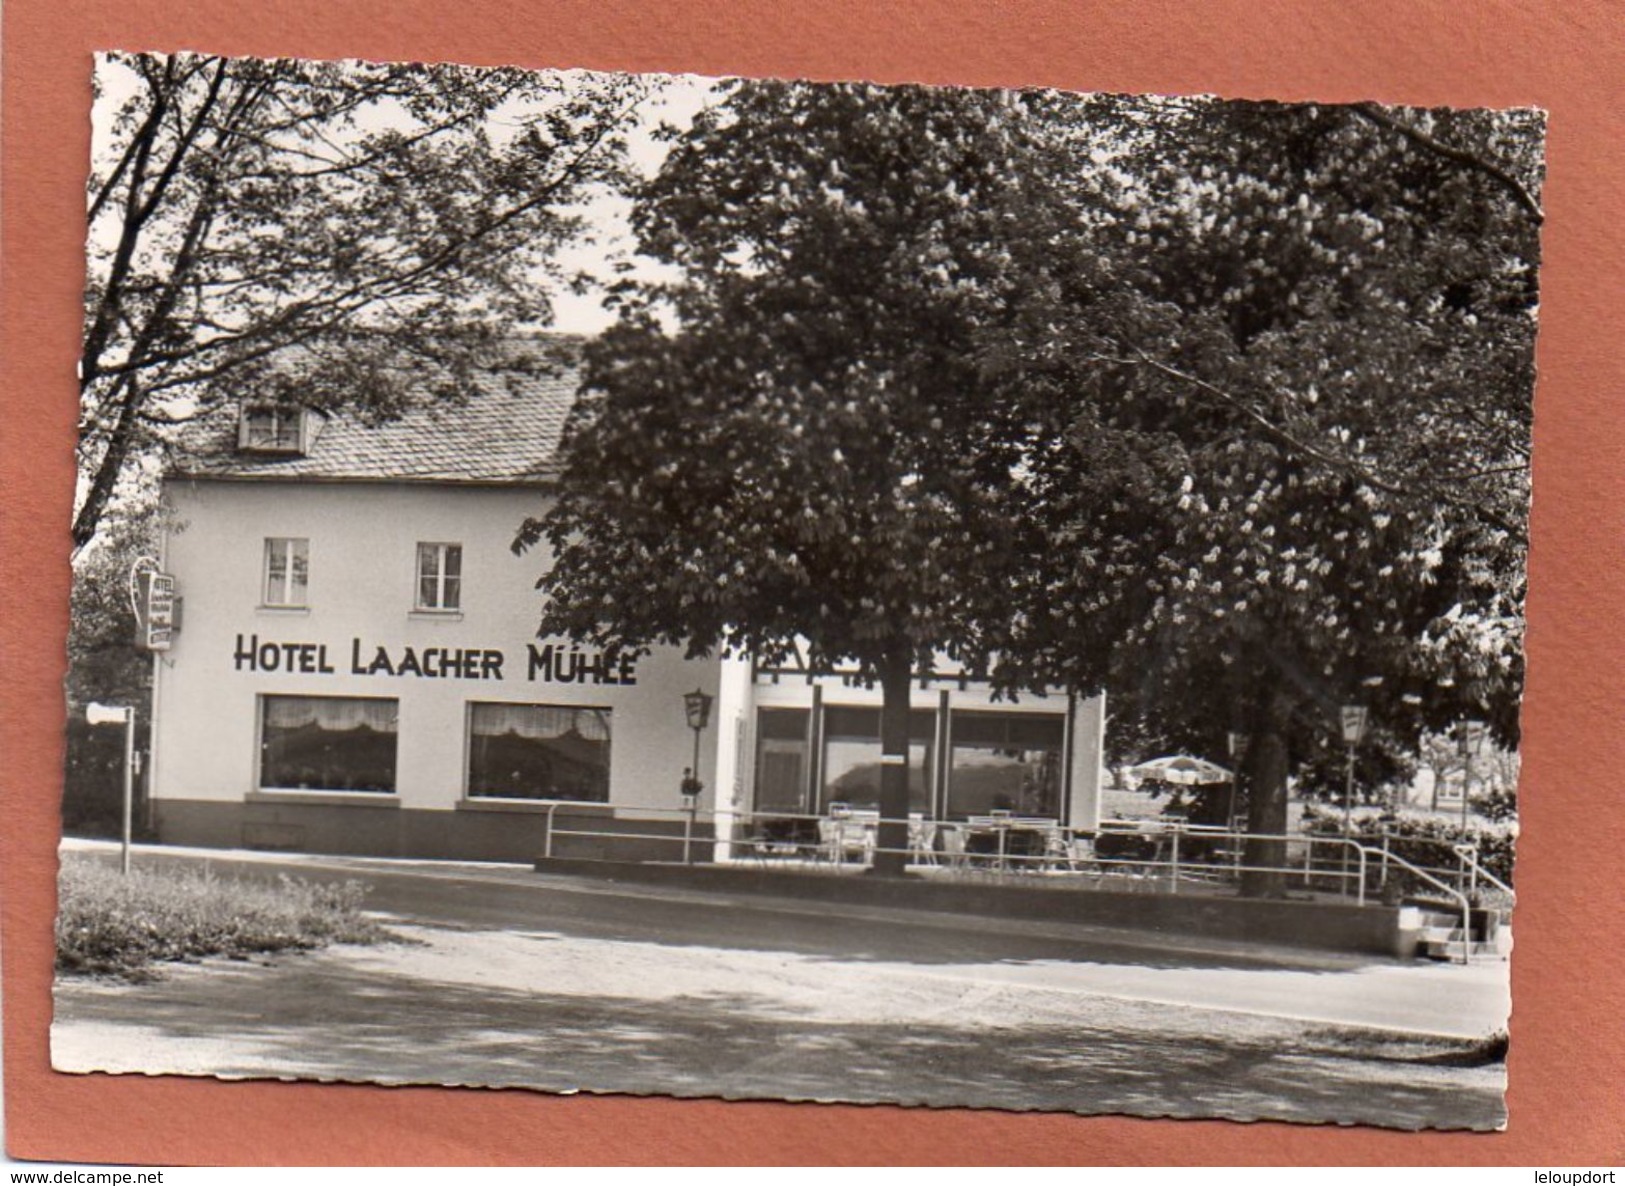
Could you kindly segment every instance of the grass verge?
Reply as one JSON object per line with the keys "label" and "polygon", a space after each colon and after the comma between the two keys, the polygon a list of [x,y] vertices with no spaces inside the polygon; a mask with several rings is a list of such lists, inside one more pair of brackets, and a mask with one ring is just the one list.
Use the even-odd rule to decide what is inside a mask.
{"label": "grass verge", "polygon": [[1401,1062],[1422,1065],[1476,1067],[1504,1064],[1509,1050],[1508,1032],[1503,1029],[1476,1039],[1415,1036],[1388,1033],[1380,1030],[1336,1030],[1313,1031],[1305,1036],[1306,1048],[1318,1054],[1382,1062]]}
{"label": "grass verge", "polygon": [[97,975],[139,981],[155,978],[154,963],[196,960],[213,955],[234,958],[292,950],[311,950],[332,943],[374,943],[392,939],[390,933],[360,912],[366,889],[361,883],[316,884],[281,875],[273,882],[253,882],[217,876],[207,869],[134,869],[127,876],[99,860],[65,857],[60,870],[56,968],[60,974]]}

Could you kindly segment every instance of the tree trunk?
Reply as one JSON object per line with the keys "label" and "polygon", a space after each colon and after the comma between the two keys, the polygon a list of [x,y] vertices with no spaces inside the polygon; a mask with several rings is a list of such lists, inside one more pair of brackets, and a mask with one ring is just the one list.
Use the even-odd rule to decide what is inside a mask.
{"label": "tree trunk", "polygon": [[75,550],[82,548],[93,538],[103,515],[111,499],[134,443],[138,424],[137,419],[142,402],[141,391],[131,380],[126,386],[117,421],[84,501],[73,523],[71,537]]}
{"label": "tree trunk", "polygon": [[1283,724],[1289,710],[1285,698],[1277,694],[1271,696],[1268,708],[1256,726],[1248,749],[1248,832],[1257,838],[1249,838],[1246,845],[1246,865],[1265,866],[1272,871],[1250,868],[1243,873],[1241,891],[1244,896],[1274,898],[1285,897],[1287,876],[1284,870],[1287,854],[1286,840],[1269,838],[1283,836],[1288,828],[1288,757]]}
{"label": "tree trunk", "polygon": [[913,649],[904,643],[894,643],[887,651],[881,672],[883,699],[881,715],[881,737],[882,757],[879,804],[880,822],[877,833],[877,850],[874,855],[873,872],[880,876],[901,877],[908,862],[909,772],[909,726]]}

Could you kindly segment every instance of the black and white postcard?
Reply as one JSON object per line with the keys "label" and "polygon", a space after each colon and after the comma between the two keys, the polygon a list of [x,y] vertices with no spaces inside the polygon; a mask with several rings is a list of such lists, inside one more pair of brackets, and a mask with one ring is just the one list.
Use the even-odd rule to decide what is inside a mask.
{"label": "black and white postcard", "polygon": [[1493,1130],[1504,1125],[1544,114],[1343,104],[111,53],[96,61],[62,862],[52,1057],[55,1069]]}

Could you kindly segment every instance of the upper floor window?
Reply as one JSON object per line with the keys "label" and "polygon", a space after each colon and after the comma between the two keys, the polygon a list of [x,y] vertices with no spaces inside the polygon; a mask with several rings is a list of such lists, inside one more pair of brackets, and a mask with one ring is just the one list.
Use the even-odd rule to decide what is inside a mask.
{"label": "upper floor window", "polygon": [[422,610],[456,610],[460,608],[462,546],[455,543],[428,543],[420,542],[417,547],[417,574],[415,608]]}
{"label": "upper floor window", "polygon": [[265,553],[263,604],[272,607],[303,607],[307,605],[308,577],[308,540],[301,538],[266,538]]}
{"label": "upper floor window", "polygon": [[244,405],[240,412],[238,444],[239,448],[246,451],[300,455],[306,452],[307,417],[304,408],[270,405]]}

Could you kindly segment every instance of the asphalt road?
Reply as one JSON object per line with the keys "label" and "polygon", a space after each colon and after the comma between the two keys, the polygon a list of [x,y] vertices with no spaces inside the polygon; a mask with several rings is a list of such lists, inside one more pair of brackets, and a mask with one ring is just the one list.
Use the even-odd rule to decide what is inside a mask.
{"label": "asphalt road", "polygon": [[139,863],[202,862],[227,876],[365,880],[369,905],[414,943],[178,970],[156,984],[130,987],[68,980],[59,985],[53,1052],[58,1069],[297,1077],[751,1098],[781,1098],[1374,1123],[1399,1127],[1495,1127],[1502,1122],[1503,1065],[1478,1058],[1467,1039],[1504,1017],[1504,965],[1467,969],[1197,944],[1171,950],[1166,942],[1037,920],[1025,923],[825,906],[541,876],[521,869],[139,852]]}

